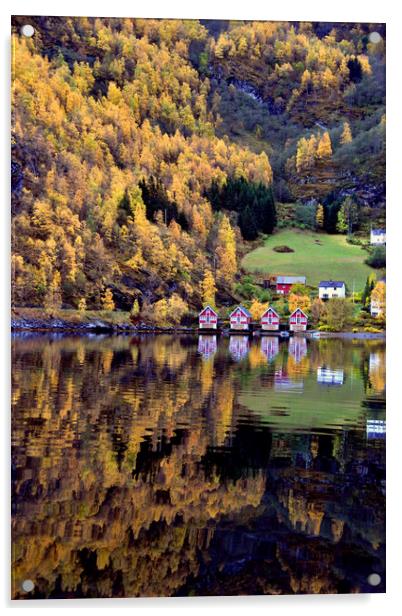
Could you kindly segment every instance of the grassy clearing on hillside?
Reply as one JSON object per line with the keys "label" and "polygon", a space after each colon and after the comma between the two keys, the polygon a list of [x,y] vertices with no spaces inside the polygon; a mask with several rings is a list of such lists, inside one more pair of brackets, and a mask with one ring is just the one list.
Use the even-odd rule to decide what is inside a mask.
{"label": "grassy clearing on hillside", "polygon": [[[356,291],[362,289],[368,275],[375,271],[364,263],[367,253],[359,246],[350,245],[346,241],[346,236],[325,234],[292,229],[279,232],[269,237],[262,246],[245,255],[242,261],[243,268],[250,272],[259,272],[274,275],[306,275],[308,285],[317,285],[320,280],[332,279],[345,281],[351,291],[354,282]],[[281,245],[286,245],[293,249],[294,253],[276,253],[273,248]]]}

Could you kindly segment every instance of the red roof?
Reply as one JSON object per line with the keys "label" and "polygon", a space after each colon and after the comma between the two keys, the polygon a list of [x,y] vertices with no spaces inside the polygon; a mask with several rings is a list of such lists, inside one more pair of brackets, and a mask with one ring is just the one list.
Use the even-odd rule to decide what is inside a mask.
{"label": "red roof", "polygon": [[271,307],[268,307],[265,311],[261,316],[262,319],[269,311],[270,311],[274,313],[278,318],[280,318],[279,314]]}
{"label": "red roof", "polygon": [[290,314],[289,318],[291,318],[295,313],[299,311],[300,312],[308,319],[308,317],[301,308],[297,307],[299,308],[297,308]]}
{"label": "red roof", "polygon": [[209,309],[211,311],[217,316],[219,315],[217,313],[211,306],[207,305],[201,311],[198,316],[200,316]]}

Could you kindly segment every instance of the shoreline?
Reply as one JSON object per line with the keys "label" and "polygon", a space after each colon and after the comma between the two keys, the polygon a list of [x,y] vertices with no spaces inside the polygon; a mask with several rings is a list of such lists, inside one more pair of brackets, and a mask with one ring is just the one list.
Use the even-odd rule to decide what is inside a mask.
{"label": "shoreline", "polygon": [[[69,321],[57,318],[53,319],[43,319],[11,318],[11,332],[49,333],[67,333],[84,335],[93,334],[108,334],[117,335],[126,333],[131,334],[204,334],[197,326],[180,327],[164,327],[148,326],[144,324],[136,325],[128,322],[114,323],[99,318],[86,322]],[[350,331],[330,332],[322,332],[318,330],[308,330],[304,332],[298,332],[295,336],[304,336],[311,339],[327,339],[332,338],[355,339],[371,339],[386,340],[386,332],[367,332],[363,331],[355,332]],[[205,331],[204,335],[231,335],[229,328],[222,328],[215,331],[211,330]],[[260,330],[244,332],[244,335],[261,335]]]}

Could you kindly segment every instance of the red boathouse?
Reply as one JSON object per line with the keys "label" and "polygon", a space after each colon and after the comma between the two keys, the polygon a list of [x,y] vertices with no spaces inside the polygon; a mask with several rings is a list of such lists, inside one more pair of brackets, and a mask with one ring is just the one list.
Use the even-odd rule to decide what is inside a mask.
{"label": "red boathouse", "polygon": [[289,318],[289,327],[290,331],[296,332],[301,331],[305,331],[307,328],[308,318],[306,314],[300,308],[296,308],[292,313]]}
{"label": "red boathouse", "polygon": [[250,312],[244,307],[240,305],[240,306],[236,307],[230,315],[230,328],[233,330],[248,330],[252,319]]}
{"label": "red boathouse", "polygon": [[216,312],[211,306],[207,305],[199,314],[199,329],[217,329],[218,314]]}
{"label": "red boathouse", "polygon": [[275,331],[279,330],[280,318],[277,312],[270,306],[263,314],[261,318],[261,326],[262,330],[269,331]]}

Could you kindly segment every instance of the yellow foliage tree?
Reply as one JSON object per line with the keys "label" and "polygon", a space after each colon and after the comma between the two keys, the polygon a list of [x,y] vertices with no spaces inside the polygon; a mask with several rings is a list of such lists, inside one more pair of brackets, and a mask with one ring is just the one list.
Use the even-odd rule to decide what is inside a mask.
{"label": "yellow foliage tree", "polygon": [[179,324],[184,316],[188,311],[188,306],[186,302],[177,294],[173,294],[168,301],[168,317],[169,321],[175,325]]}
{"label": "yellow foliage tree", "polygon": [[317,149],[317,159],[326,159],[332,157],[332,149],[331,140],[328,132],[326,130],[323,134],[319,141]]}
{"label": "yellow foliage tree", "polygon": [[324,302],[320,299],[316,297],[311,304],[310,311],[312,320],[314,324],[318,324],[325,316],[326,307]]}
{"label": "yellow foliage tree", "polygon": [[318,229],[322,229],[324,225],[324,208],[322,204],[318,204],[316,212],[316,226]]}
{"label": "yellow foliage tree", "polygon": [[115,308],[115,303],[114,303],[112,291],[108,288],[107,288],[104,293],[101,299],[102,307],[103,310],[109,311],[113,311]]}
{"label": "yellow foliage tree", "polygon": [[78,311],[81,313],[85,313],[87,309],[86,299],[83,297],[79,299],[78,306]]}
{"label": "yellow foliage tree", "polygon": [[134,319],[137,319],[140,313],[140,308],[139,303],[137,298],[136,298],[133,303],[133,305],[130,312],[130,317]]}
{"label": "yellow foliage tree", "polygon": [[61,285],[61,274],[57,269],[53,274],[46,293],[44,303],[45,312],[49,313],[60,308],[62,304]]}
{"label": "yellow foliage tree", "polygon": [[350,126],[348,122],[344,122],[343,126],[343,130],[341,135],[340,142],[342,144],[346,144],[351,142],[353,138],[352,135]]}
{"label": "yellow foliage tree", "polygon": [[371,302],[376,304],[381,317],[385,317],[386,309],[386,284],[382,281],[378,281],[375,285],[372,291],[371,296]]}
{"label": "yellow foliage tree", "polygon": [[253,299],[253,300],[249,308],[249,312],[251,313],[253,321],[260,321],[262,314],[266,311],[269,306],[268,302],[264,303],[261,302],[257,299]]}
{"label": "yellow foliage tree", "polygon": [[127,261],[126,260],[126,265],[135,270],[137,270],[143,267],[145,267],[144,266],[146,262],[143,256],[142,248],[138,247],[134,255]]}
{"label": "yellow foliage tree", "polygon": [[288,298],[289,308],[290,312],[293,312],[297,308],[301,308],[305,312],[310,310],[311,305],[311,301],[309,297],[305,295],[298,295],[294,293],[290,293]]}
{"label": "yellow foliage tree", "polygon": [[184,316],[188,311],[188,305],[178,294],[174,294],[168,299],[163,298],[151,305],[148,305],[143,312],[144,318],[151,321],[158,326],[165,327],[179,324]]}
{"label": "yellow foliage tree", "polygon": [[205,270],[204,277],[201,283],[201,289],[202,299],[203,305],[209,305],[215,308],[215,297],[217,289],[216,288],[214,276],[210,270]]}
{"label": "yellow foliage tree", "polygon": [[229,220],[227,216],[223,215],[219,226],[216,252],[218,259],[218,277],[223,283],[231,284],[237,270],[236,251],[236,245],[235,234],[232,228]]}

